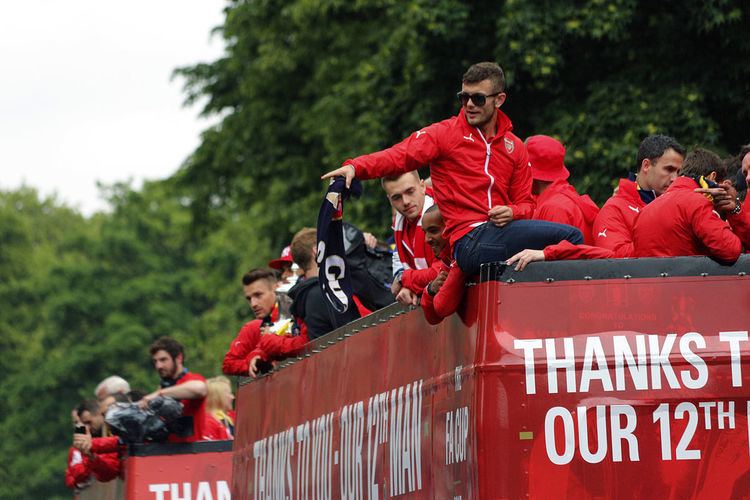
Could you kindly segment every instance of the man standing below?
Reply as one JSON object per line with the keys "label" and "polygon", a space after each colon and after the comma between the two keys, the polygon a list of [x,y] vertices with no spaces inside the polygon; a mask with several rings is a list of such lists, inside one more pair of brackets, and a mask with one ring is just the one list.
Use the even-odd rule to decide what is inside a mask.
{"label": "man standing below", "polygon": [[591,231],[593,223],[599,211],[597,206],[588,195],[579,195],[576,190],[567,180],[570,174],[564,164],[565,150],[563,144],[551,137],[543,135],[537,135],[527,138],[526,145],[531,166],[532,180],[532,193],[536,198],[536,206],[533,218],[537,220],[544,220],[577,227],[583,234],[585,244],[591,245],[593,241]]}
{"label": "man standing below", "polygon": [[[713,258],[720,262],[730,264],[736,261],[742,251],[742,245],[738,236],[734,234],[728,222],[722,220],[709,196],[695,190],[712,186],[726,178],[726,166],[716,154],[704,149],[698,148],[688,154],[682,166],[682,174],[671,185],[664,195],[645,207],[635,223],[633,231],[633,240],[636,257],[661,257],[703,255]],[[734,214],[728,213],[729,219]]]}
{"label": "man standing below", "polygon": [[287,341],[288,346],[277,342],[277,348],[282,346],[283,352],[266,353],[276,356],[284,355],[289,351],[302,346],[307,339],[312,340],[325,334],[358,318],[359,314],[356,307],[349,307],[345,313],[341,314],[337,313],[329,306],[319,284],[318,275],[319,269],[316,261],[317,245],[316,229],[312,228],[303,228],[295,234],[291,244],[291,251],[294,261],[305,273],[301,279],[288,293],[293,300],[291,311],[304,334]]}
{"label": "man standing below", "polygon": [[200,441],[203,435],[206,415],[205,408],[206,404],[207,388],[205,379],[202,375],[190,372],[184,365],[184,348],[179,342],[172,338],[164,336],[158,339],[152,344],[149,351],[153,365],[161,380],[159,389],[143,397],[140,401],[141,406],[146,407],[150,401],[159,396],[170,397],[180,401],[183,406],[182,424],[185,435],[179,436],[170,434],[169,442],[191,442]]}
{"label": "man standing below", "polygon": [[459,267],[468,275],[476,274],[483,263],[505,260],[516,252],[528,247],[539,248],[567,239],[576,244],[583,242],[578,229],[542,221],[531,221],[534,205],[531,193],[531,178],[527,153],[522,141],[513,134],[510,119],[499,110],[506,98],[504,73],[495,62],[483,62],[471,66],[463,76],[461,92],[457,94],[462,107],[458,115],[419,130],[391,148],[345,161],[342,167],[325,174],[321,178],[345,176],[347,187],[355,176],[363,179],[398,175],[429,164],[436,201],[440,207],[446,226],[446,233]]}
{"label": "man standing below", "polygon": [[282,336],[292,333],[292,324],[289,308],[291,301],[286,295],[276,295],[277,280],[274,273],[268,269],[254,269],[245,274],[242,279],[244,293],[250,307],[255,315],[255,319],[245,324],[237,335],[224,358],[222,370],[225,375],[255,376],[260,373],[264,361],[268,361],[260,349],[261,337],[270,336]]}
{"label": "man standing below", "polygon": [[638,171],[635,179],[621,179],[616,192],[604,205],[595,220],[592,231],[595,246],[611,250],[616,258],[632,257],[634,253],[632,234],[634,224],[642,209],[659,195],[663,194],[679,174],[685,155],[685,148],[674,139],[664,135],[653,135],[645,138],[640,145],[636,159]]}
{"label": "man standing below", "polygon": [[414,303],[415,296],[421,294],[426,284],[436,277],[437,271],[431,268],[434,258],[433,253],[425,241],[425,236],[422,226],[422,217],[425,211],[435,203],[432,196],[427,190],[417,171],[415,170],[404,174],[381,179],[381,184],[391,205],[396,212],[393,221],[394,238],[400,263],[402,269],[394,269],[394,279],[391,290],[399,302],[406,304]]}

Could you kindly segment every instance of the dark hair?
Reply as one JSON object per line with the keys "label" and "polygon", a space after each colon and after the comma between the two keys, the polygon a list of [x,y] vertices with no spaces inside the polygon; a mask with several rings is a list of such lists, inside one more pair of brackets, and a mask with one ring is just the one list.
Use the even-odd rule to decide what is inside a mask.
{"label": "dark hair", "polygon": [[276,284],[278,280],[276,273],[270,269],[266,268],[257,268],[249,271],[243,275],[242,280],[242,284],[245,286],[249,285],[254,282],[260,280],[266,280],[271,287],[273,288]]}
{"label": "dark hair", "polygon": [[505,77],[502,69],[496,62],[482,62],[471,65],[461,78],[463,83],[475,84],[485,80],[489,80],[491,81],[496,92],[503,92],[505,89]]}
{"label": "dark hair", "polygon": [[423,215],[434,212],[439,212],[439,208],[437,204],[438,203],[435,203],[429,207],[425,210]]}
{"label": "dark hair", "polygon": [[87,400],[80,403],[76,408],[76,412],[79,418],[81,418],[83,413],[87,411],[92,415],[97,415],[101,413],[100,407],[98,401],[94,400]]}
{"label": "dark hair", "polygon": [[711,151],[701,148],[695,148],[685,158],[681,171],[681,175],[690,177],[699,176],[707,176],[714,172],[717,174],[716,181],[719,182],[726,179],[727,173],[726,165],[718,155]]}
{"label": "dark hair", "polygon": [[317,231],[313,228],[303,228],[295,234],[290,245],[292,257],[294,262],[306,271],[310,269],[314,261],[314,256],[311,249],[317,244]]}
{"label": "dark hair", "polygon": [[167,336],[163,336],[156,340],[151,346],[149,351],[151,356],[155,355],[158,351],[163,350],[170,354],[170,355],[174,360],[178,355],[182,354],[184,360],[184,349],[181,343],[172,338]]}
{"label": "dark hair", "polygon": [[672,149],[685,158],[686,149],[672,137],[664,135],[652,135],[645,138],[641,143],[638,150],[636,160],[636,171],[639,171],[644,160],[647,159],[654,161],[663,155],[668,149]]}
{"label": "dark hair", "polygon": [[141,400],[147,394],[145,391],[138,389],[132,389],[131,391],[127,393],[127,397],[133,402],[137,402]]}

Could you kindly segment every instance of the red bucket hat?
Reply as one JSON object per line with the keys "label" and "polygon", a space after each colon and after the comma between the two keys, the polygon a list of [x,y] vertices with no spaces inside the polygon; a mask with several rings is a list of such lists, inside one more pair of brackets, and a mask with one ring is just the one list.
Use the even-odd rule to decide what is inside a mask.
{"label": "red bucket hat", "polygon": [[277,270],[281,270],[284,264],[293,264],[293,259],[292,259],[290,246],[287,246],[282,250],[280,258],[269,261],[268,265],[272,268]]}
{"label": "red bucket hat", "polygon": [[526,146],[531,166],[532,178],[537,180],[553,182],[557,180],[563,180],[568,178],[570,173],[564,165],[564,161],[566,149],[560,142],[551,137],[543,135],[535,135],[527,139]]}

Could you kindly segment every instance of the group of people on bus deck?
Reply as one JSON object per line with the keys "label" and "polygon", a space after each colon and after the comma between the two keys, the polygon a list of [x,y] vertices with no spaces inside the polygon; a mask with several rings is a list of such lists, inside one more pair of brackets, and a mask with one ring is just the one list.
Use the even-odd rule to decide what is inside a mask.
{"label": "group of people on bus deck", "polygon": [[[463,295],[466,278],[477,274],[482,263],[505,261],[520,271],[532,261],[574,259],[705,255],[724,263],[734,263],[744,248],[750,248],[750,211],[743,210],[740,199],[750,177],[750,145],[743,148],[738,156],[724,161],[708,150],[697,148],[688,153],[674,138],[656,134],[643,139],[636,156],[636,173],[620,180],[613,196],[600,208],[586,195],[580,196],[567,180],[570,174],[564,164],[565,147],[551,136],[530,136],[525,143],[513,134],[511,121],[500,109],[506,99],[504,75],[499,65],[490,61],[472,65],[462,77],[459,115],[422,128],[390,148],[344,161],[341,167],[323,175],[323,180],[343,176],[348,188],[355,177],[362,179],[378,178],[394,211],[393,234],[397,258],[391,290],[397,302],[421,306],[428,321],[434,324],[456,311]],[[347,317],[328,312],[317,280],[315,229],[307,228],[296,234],[289,248],[270,266],[282,269],[294,284],[286,295],[277,293],[278,279],[270,270],[256,269],[243,276],[244,293],[257,318],[243,326],[227,352],[223,366],[224,374],[255,376],[273,361],[296,353],[307,342],[358,317],[356,311]],[[422,181],[416,169],[429,166],[430,178]],[[299,281],[291,268],[293,262],[298,267]],[[297,335],[287,334],[298,327]]]}

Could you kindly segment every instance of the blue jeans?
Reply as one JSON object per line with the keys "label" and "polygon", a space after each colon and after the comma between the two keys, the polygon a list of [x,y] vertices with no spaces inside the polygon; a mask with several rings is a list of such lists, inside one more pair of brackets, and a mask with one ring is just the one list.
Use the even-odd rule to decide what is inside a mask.
{"label": "blue jeans", "polygon": [[583,244],[583,238],[580,230],[572,226],[537,220],[515,220],[502,227],[498,227],[490,222],[485,223],[475,228],[456,242],[454,248],[454,254],[457,264],[464,273],[471,275],[479,274],[481,264],[504,261],[524,249],[534,249],[541,250],[550,245],[566,240],[573,244]]}

